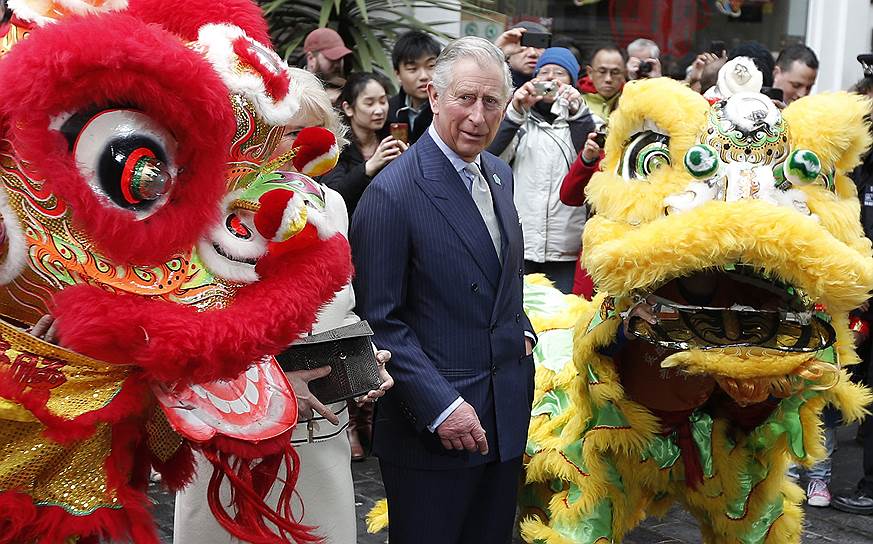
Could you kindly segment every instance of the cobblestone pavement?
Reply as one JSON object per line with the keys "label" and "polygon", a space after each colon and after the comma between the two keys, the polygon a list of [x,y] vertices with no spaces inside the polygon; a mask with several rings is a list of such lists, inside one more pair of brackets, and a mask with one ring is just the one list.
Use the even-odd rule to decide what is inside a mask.
{"label": "cobblestone pavement", "polygon": [[[873,544],[873,516],[860,516],[841,513],[833,509],[806,507],[806,527],[803,540],[804,544],[834,543],[845,544]],[[625,544],[698,544],[702,541],[695,521],[689,514],[675,507],[662,519],[648,519],[625,539]],[[387,540],[387,532],[372,536],[366,532],[364,517],[376,501],[384,496],[378,464],[375,459],[369,458],[365,462],[352,464],[356,495],[358,538],[358,544],[384,544]],[[861,449],[854,441],[856,426],[838,429],[838,448],[834,456],[833,493],[852,488],[861,476]],[[155,513],[163,543],[172,544],[173,496],[153,484],[150,495],[155,503]],[[522,543],[517,537],[512,543]]]}

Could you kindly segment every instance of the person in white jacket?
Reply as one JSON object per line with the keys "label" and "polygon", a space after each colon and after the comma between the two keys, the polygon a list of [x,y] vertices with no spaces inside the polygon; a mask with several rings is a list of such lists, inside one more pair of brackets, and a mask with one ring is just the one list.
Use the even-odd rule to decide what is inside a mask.
{"label": "person in white jacket", "polygon": [[[297,522],[316,528],[314,533],[323,538],[324,544],[344,544],[357,542],[354,489],[350,465],[351,455],[349,440],[345,431],[350,421],[346,400],[324,406],[308,389],[308,381],[328,375],[330,367],[304,371],[286,372],[298,401],[298,423],[292,434],[291,440],[300,458],[300,471],[295,491],[300,496],[293,509]],[[212,467],[201,455],[197,455],[198,465],[194,482],[176,495],[173,542],[177,544],[230,544],[240,542],[221,527],[213,515],[206,498]],[[292,68],[293,77],[301,87],[301,110],[286,128],[285,136],[273,156],[278,156],[290,149],[298,132],[308,126],[323,126],[336,134],[339,146],[344,143],[342,126],[320,82],[310,73]],[[350,282],[335,295],[334,299],[321,308],[310,333],[315,334],[358,322],[360,318],[354,313],[355,299]],[[348,217],[344,200],[338,192],[320,184],[324,197],[326,219],[335,230],[347,237]],[[370,391],[360,401],[373,402],[384,394],[393,384],[393,380],[384,369],[391,353],[381,350],[376,353],[382,384],[379,389]],[[281,492],[282,482],[276,482],[265,500],[274,508]],[[222,502],[228,503],[230,491],[225,481],[222,491]]]}
{"label": "person in white jacket", "polygon": [[524,240],[525,273],[544,273],[562,292],[571,293],[575,266],[581,247],[581,238],[586,216],[586,208],[565,206],[559,199],[561,182],[584,144],[588,134],[594,130],[594,122],[578,90],[572,85],[578,77],[579,63],[567,48],[554,47],[545,50],[540,57],[532,80],[517,88],[496,137],[488,150],[512,164],[514,179],[514,200],[522,225]]}

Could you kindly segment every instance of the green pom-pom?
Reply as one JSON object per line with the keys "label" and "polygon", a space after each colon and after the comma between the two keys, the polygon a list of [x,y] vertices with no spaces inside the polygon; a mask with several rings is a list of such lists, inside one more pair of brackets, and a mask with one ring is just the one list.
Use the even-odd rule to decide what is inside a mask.
{"label": "green pom-pom", "polygon": [[684,163],[687,170],[695,179],[706,179],[711,177],[719,170],[720,162],[717,152],[711,146],[704,144],[698,144],[691,147],[686,153],[684,159]]}
{"label": "green pom-pom", "polygon": [[785,162],[783,169],[785,177],[793,184],[800,185],[810,184],[816,180],[822,171],[821,161],[813,151],[805,149],[796,149],[791,152]]}

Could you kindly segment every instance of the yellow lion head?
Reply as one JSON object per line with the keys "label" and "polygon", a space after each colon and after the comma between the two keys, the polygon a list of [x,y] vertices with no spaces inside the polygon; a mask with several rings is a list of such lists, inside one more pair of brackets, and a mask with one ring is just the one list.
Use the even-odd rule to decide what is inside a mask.
{"label": "yellow lion head", "polygon": [[862,231],[856,189],[846,173],[856,166],[871,140],[865,118],[871,107],[864,98],[846,93],[826,93],[799,100],[780,111],[769,98],[756,92],[741,92],[712,103],[675,81],[663,78],[632,82],[625,87],[618,110],[611,116],[602,171],[593,176],[586,193],[597,215],[585,225],[584,262],[599,288],[615,297],[620,310],[643,298],[655,306],[660,322],[655,326],[640,319],[630,322],[630,333],[679,352],[667,358],[662,366],[678,366],[689,372],[712,374],[737,400],[751,402],[774,393],[774,378],[794,375],[821,382],[830,368],[822,369],[813,355],[836,344],[836,361],[851,362],[854,357],[846,314],[866,300],[873,283],[871,244]]}

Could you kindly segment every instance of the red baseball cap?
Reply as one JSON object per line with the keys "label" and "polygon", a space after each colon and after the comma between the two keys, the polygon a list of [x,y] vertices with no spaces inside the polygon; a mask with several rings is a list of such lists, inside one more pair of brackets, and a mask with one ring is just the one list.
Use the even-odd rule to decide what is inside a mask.
{"label": "red baseball cap", "polygon": [[305,39],[304,44],[304,52],[319,52],[331,61],[336,61],[352,53],[352,51],[346,47],[340,35],[332,29],[328,28],[319,28],[309,33]]}

